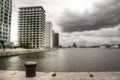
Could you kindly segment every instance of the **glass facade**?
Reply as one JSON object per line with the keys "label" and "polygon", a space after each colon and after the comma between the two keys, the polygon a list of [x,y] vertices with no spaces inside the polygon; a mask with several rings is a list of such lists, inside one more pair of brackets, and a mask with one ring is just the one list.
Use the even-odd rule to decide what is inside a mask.
{"label": "glass facade", "polygon": [[12,0],[0,0],[0,40],[3,40],[6,46],[7,45],[10,43],[10,37],[11,25],[11,21],[12,7]]}

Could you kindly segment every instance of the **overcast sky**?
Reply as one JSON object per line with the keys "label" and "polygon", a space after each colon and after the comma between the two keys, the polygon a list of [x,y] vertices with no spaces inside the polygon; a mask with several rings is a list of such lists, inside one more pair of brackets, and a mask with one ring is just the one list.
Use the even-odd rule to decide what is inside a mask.
{"label": "overcast sky", "polygon": [[99,42],[100,43],[107,43],[113,41],[120,41],[120,0],[13,0],[13,10],[12,21],[12,25],[11,42],[17,42],[17,35],[18,31],[17,26],[18,9],[19,7],[28,6],[43,6],[46,12],[46,19],[47,21],[51,21],[53,24],[53,28],[55,31],[56,32],[60,33],[60,44],[65,45],[71,44],[74,42],[81,44],[82,42],[93,43]]}

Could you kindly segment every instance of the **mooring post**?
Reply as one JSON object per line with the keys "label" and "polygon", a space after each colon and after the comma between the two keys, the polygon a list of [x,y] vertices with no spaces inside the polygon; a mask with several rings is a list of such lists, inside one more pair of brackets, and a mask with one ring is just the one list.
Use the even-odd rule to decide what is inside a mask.
{"label": "mooring post", "polygon": [[26,68],[26,77],[35,77],[36,75],[36,68],[37,62],[30,61],[28,62],[27,62],[24,64]]}

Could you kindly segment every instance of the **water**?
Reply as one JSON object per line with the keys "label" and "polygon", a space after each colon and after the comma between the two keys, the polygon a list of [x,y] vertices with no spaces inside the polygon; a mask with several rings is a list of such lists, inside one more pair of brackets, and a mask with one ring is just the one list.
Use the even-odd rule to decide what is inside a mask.
{"label": "water", "polygon": [[40,53],[26,54],[28,55],[16,56],[12,57],[0,58],[0,70],[25,70],[24,63],[28,61],[36,61],[38,63],[37,67],[37,71],[42,71],[47,72],[51,71],[62,72],[83,72],[100,71],[120,71],[120,49],[106,49],[92,48],[94,49],[88,48],[83,49],[79,48],[71,48],[69,49],[60,49],[48,52]]}

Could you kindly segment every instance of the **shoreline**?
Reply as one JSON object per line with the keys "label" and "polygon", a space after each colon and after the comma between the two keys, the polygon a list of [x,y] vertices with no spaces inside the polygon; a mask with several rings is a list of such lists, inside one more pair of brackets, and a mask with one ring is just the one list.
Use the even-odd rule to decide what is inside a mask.
{"label": "shoreline", "polygon": [[5,51],[1,50],[0,51],[0,58],[4,57],[8,57],[22,55],[27,54],[36,53],[48,51],[50,50],[46,49],[28,49],[18,48],[16,49],[6,49]]}

